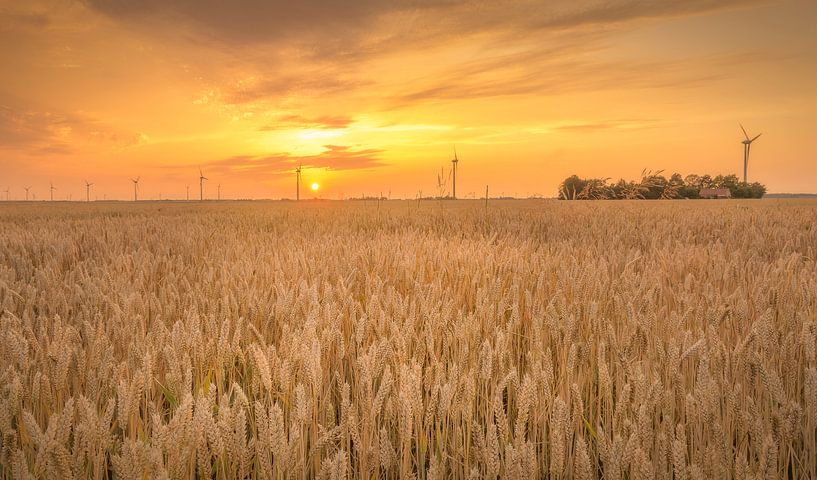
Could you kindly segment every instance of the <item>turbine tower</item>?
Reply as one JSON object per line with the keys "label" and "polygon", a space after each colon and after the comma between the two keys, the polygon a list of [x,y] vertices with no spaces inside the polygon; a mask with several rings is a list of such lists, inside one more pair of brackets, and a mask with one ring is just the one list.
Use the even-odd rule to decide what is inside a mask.
{"label": "turbine tower", "polygon": [[745,140],[741,142],[744,146],[744,165],[743,182],[747,184],[747,178],[749,157],[751,144],[760,137],[762,133],[750,139],[750,138],[744,127],[740,125],[745,137]]}
{"label": "turbine tower", "polygon": [[187,185],[186,188],[186,200],[189,201],[189,185]]}
{"label": "turbine tower", "polygon": [[31,187],[29,186],[25,187],[24,186],[24,190],[26,191],[26,201],[30,200],[29,199],[29,191]]}
{"label": "turbine tower", "polygon": [[138,199],[137,195],[138,189],[138,185],[140,178],[138,175],[135,179],[131,179],[134,185],[134,201],[135,203]]}
{"label": "turbine tower", "polygon": [[50,201],[52,202],[54,201],[53,197],[53,193],[56,189],[53,184],[53,182],[50,182]]}
{"label": "turbine tower", "polygon": [[89,202],[90,200],[90,188],[93,184],[94,183],[90,183],[86,180],[85,179],[86,189],[86,201]]}
{"label": "turbine tower", "polygon": [[456,147],[454,147],[454,158],[451,160],[452,164],[452,173],[453,177],[452,184],[453,188],[452,189],[452,198],[456,200],[456,187],[457,173],[458,159],[456,151]]}
{"label": "turbine tower", "polygon": [[217,189],[217,200],[221,201],[220,200],[220,184],[218,184]]}
{"label": "turbine tower", "polygon": [[5,190],[6,197],[6,201],[9,201],[9,188],[8,186]]}
{"label": "turbine tower", "polygon": [[302,167],[300,164],[296,170],[295,169],[296,177],[296,201],[299,201],[299,191],[301,180],[301,175]]}
{"label": "turbine tower", "polygon": [[204,176],[200,168],[200,178],[199,176],[200,184],[200,201],[203,201],[203,182],[208,179]]}

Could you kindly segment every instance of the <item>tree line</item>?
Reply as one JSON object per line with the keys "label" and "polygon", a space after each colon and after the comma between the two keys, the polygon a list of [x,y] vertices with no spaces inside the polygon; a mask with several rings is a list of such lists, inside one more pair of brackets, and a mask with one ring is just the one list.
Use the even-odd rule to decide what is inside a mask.
{"label": "tree line", "polygon": [[698,199],[702,189],[713,188],[728,188],[732,198],[761,198],[766,192],[766,187],[758,182],[748,183],[740,181],[736,175],[719,175],[715,176],[690,174],[685,177],[678,173],[674,173],[668,178],[660,172],[642,171],[641,179],[637,181],[629,181],[622,179],[614,183],[608,178],[592,178],[586,179],[573,175],[565,179],[559,186],[559,199],[573,200],[632,199]]}

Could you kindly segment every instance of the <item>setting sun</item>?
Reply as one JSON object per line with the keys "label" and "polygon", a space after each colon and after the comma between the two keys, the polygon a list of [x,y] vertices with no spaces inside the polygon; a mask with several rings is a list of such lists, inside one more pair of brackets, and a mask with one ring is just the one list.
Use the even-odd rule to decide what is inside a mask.
{"label": "setting sun", "polygon": [[317,182],[311,184],[311,188],[313,191],[317,191],[320,187],[320,186]]}

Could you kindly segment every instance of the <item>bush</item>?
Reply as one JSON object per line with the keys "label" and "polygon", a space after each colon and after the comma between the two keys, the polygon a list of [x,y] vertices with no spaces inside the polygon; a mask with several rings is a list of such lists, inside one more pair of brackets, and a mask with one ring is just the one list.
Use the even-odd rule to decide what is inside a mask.
{"label": "bush", "polygon": [[584,179],[576,175],[572,175],[564,180],[560,185],[558,198],[572,200],[629,199],[698,199],[702,188],[728,188],[733,198],[757,199],[764,197],[767,188],[762,184],[757,182],[750,183],[740,182],[736,175],[719,175],[714,178],[708,175],[699,175],[693,174],[683,177],[677,173],[673,174],[669,179],[661,175],[661,171],[655,173],[644,171],[639,181],[628,181],[621,179],[612,184],[609,179],[600,179],[596,178]]}

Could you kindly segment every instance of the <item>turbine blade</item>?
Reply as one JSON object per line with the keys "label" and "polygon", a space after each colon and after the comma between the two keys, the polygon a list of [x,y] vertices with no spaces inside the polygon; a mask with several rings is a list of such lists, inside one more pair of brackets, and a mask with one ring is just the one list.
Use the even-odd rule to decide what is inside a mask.
{"label": "turbine blade", "polygon": [[763,133],[759,134],[755,137],[752,140],[751,138],[752,143],[754,141],[762,135],[762,134]]}
{"label": "turbine blade", "polygon": [[745,129],[742,125],[743,124],[739,124],[744,134],[746,139],[749,140],[749,138],[748,134]]}

